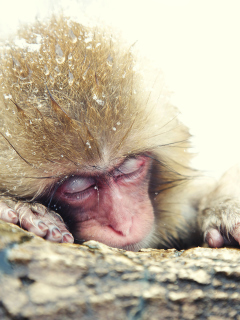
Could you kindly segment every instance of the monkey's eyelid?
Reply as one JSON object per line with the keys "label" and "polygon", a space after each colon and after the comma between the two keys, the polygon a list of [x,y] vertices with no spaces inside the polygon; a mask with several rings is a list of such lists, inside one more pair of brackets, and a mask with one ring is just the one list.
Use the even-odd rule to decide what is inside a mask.
{"label": "monkey's eyelid", "polygon": [[81,192],[96,184],[96,180],[90,177],[85,177],[73,176],[63,183],[61,187],[63,193],[76,193]]}
{"label": "monkey's eyelid", "polygon": [[119,168],[115,169],[115,170],[113,173],[114,176],[125,175],[133,173],[137,171],[140,167],[144,165],[144,161],[143,158],[130,158],[126,160]]}

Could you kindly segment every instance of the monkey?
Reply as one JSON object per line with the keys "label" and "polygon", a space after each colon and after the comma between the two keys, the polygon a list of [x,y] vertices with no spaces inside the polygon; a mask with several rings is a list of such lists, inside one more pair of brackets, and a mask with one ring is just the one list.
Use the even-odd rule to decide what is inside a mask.
{"label": "monkey", "polygon": [[192,155],[189,129],[178,119],[178,110],[170,103],[167,92],[154,75],[147,75],[137,61],[132,45],[127,45],[117,36],[113,36],[107,29],[96,27],[87,27],[65,16],[53,17],[43,21],[37,21],[29,27],[23,27],[2,46],[0,59],[0,219],[17,225],[47,240],[60,243],[81,243],[88,240],[96,240],[110,246],[126,250],[137,251],[143,248],[173,248],[182,249],[202,244],[204,240],[211,247],[220,247],[224,245],[238,245],[240,241],[239,228],[239,210],[237,182],[229,188],[229,172],[216,185],[208,182],[200,188],[196,182],[199,173],[190,166]]}

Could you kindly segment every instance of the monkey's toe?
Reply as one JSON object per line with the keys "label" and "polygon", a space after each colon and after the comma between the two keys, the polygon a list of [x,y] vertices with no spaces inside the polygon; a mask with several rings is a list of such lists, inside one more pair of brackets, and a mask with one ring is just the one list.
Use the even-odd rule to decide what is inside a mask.
{"label": "monkey's toe", "polygon": [[205,240],[210,247],[220,248],[219,247],[227,246],[240,247],[240,201],[234,197],[233,199],[229,198],[229,199],[218,200],[213,207],[211,204],[201,211],[201,220],[199,220],[201,225]]}
{"label": "monkey's toe", "polygon": [[211,229],[207,232],[206,236],[206,240],[209,246],[213,248],[217,248],[222,247],[224,243],[224,239],[221,234],[217,229]]}
{"label": "monkey's toe", "polygon": [[232,229],[232,231],[227,233],[225,230],[225,232],[217,230],[218,229],[210,229],[206,234],[206,235],[205,239],[209,246],[210,247],[215,248],[219,248],[225,246],[235,246],[235,247],[240,245],[240,225],[238,225]]}

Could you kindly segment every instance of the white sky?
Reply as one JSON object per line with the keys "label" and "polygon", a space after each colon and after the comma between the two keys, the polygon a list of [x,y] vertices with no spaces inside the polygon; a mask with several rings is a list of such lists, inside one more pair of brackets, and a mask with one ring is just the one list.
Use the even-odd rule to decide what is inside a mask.
{"label": "white sky", "polygon": [[207,170],[212,174],[217,175],[240,160],[240,152],[238,144],[240,136],[240,0],[78,0],[0,0],[0,36],[15,30],[20,21],[33,21],[36,16],[43,17],[57,11],[62,7],[64,13],[80,17],[83,21],[86,15],[100,19],[121,29],[124,37],[134,42],[138,39],[138,46],[143,53],[151,59],[163,70],[168,87],[173,91],[172,102],[182,111],[182,119],[187,123],[195,137],[194,142],[199,153],[194,162],[195,167]]}

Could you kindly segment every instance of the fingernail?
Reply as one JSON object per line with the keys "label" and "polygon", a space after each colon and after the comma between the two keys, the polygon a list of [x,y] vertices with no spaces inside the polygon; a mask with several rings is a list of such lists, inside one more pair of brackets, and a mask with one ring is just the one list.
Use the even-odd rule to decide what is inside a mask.
{"label": "fingernail", "polygon": [[47,225],[43,222],[41,220],[38,224],[39,229],[41,229],[43,231],[47,231],[48,229]]}
{"label": "fingernail", "polygon": [[55,238],[61,238],[62,236],[62,235],[58,229],[57,228],[53,228],[52,231],[52,236]]}
{"label": "fingernail", "polygon": [[65,243],[73,243],[74,242],[74,238],[69,234],[65,234],[63,237],[63,240],[61,240]]}
{"label": "fingernail", "polygon": [[9,210],[7,214],[9,215],[7,216],[11,219],[13,219],[17,218],[17,214],[12,210]]}

